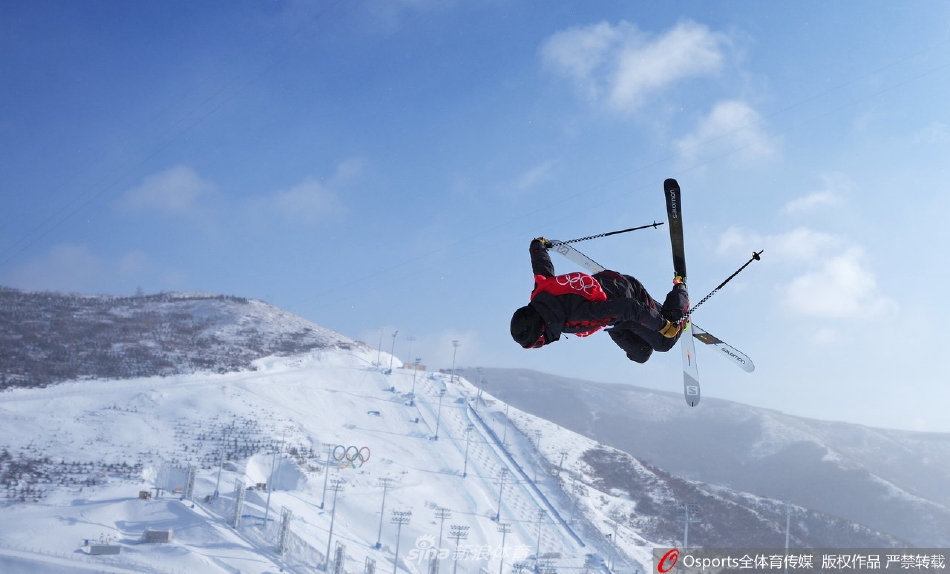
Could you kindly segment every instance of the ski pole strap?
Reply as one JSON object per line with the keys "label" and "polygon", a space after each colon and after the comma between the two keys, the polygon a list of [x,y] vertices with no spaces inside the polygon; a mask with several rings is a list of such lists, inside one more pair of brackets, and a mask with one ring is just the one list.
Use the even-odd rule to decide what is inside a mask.
{"label": "ski pole strap", "polygon": [[594,235],[569,240],[552,242],[547,244],[545,247],[549,248],[561,245],[575,243],[608,236],[625,233],[648,228],[657,228],[665,223],[655,221],[651,224],[636,227]]}
{"label": "ski pole strap", "polygon": [[680,321],[680,325],[684,325],[687,321],[693,312],[714,295],[731,280],[741,272],[750,264],[754,261],[759,261],[764,250],[760,250],[759,252],[754,252],[751,258],[737,270],[728,277],[707,295],[685,313],[683,318]]}

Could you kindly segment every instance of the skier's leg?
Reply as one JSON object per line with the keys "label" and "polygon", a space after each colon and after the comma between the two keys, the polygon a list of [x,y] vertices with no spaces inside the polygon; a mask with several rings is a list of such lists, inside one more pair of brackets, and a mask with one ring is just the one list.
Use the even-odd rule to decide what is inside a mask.
{"label": "skier's leg", "polygon": [[616,328],[606,330],[615,343],[624,350],[628,359],[641,364],[646,362],[650,357],[653,351],[652,347],[643,339],[629,330]]}

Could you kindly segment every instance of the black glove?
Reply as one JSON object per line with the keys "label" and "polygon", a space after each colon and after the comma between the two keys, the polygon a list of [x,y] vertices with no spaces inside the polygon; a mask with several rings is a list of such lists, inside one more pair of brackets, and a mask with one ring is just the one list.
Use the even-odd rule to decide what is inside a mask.
{"label": "black glove", "polygon": [[546,249],[549,248],[552,242],[549,240],[543,237],[539,237],[532,240],[532,246],[535,241],[536,241],[540,243],[542,247]]}

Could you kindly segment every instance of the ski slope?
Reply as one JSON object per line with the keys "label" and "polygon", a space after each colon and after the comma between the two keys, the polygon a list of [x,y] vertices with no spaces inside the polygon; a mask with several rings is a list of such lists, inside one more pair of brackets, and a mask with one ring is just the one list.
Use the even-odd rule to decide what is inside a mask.
{"label": "ski slope", "polygon": [[[0,571],[50,573],[67,571],[146,572],[310,572],[322,569],[338,543],[344,545],[344,571],[365,571],[369,563],[386,572],[427,573],[431,558],[441,556],[441,568],[477,573],[548,564],[563,569],[603,568],[601,557],[612,557],[633,567],[635,562],[648,563],[651,544],[630,531],[615,532],[622,554],[608,546],[606,534],[614,535],[609,517],[630,502],[577,484],[586,481],[580,456],[596,443],[498,402],[461,378],[403,368],[397,359],[390,374],[388,354],[376,365],[377,352],[359,349],[318,351],[290,358],[268,358],[255,362],[256,371],[136,379],[75,381],[43,389],[16,389],[0,395],[0,446],[11,471],[0,513]],[[335,456],[351,445],[369,456],[362,465],[342,463]],[[86,541],[120,546],[120,555],[87,556]],[[142,543],[146,530],[172,530],[170,543]],[[235,528],[235,509],[238,487],[245,493],[239,523]],[[393,520],[393,512],[412,512],[401,529]],[[451,539],[452,527],[463,528],[467,538]],[[194,469],[194,483],[188,498],[189,468]],[[389,481],[383,514],[383,478]],[[152,492],[151,500],[139,499],[140,490]]]}

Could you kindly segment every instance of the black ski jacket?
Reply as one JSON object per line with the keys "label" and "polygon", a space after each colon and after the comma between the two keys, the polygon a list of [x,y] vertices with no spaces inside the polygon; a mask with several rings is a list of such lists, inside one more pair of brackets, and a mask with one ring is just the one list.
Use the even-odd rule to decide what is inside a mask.
{"label": "black ski jacket", "polygon": [[[675,322],[682,318],[689,305],[688,296],[684,288],[678,285],[671,290],[662,306],[651,296],[636,278],[613,271],[608,270],[593,274],[607,296],[607,301],[600,302],[590,301],[581,295],[572,293],[557,295],[542,291],[537,293],[529,304],[539,312],[545,324],[546,344],[558,340],[562,333],[584,333],[596,327],[608,327],[607,332],[615,343],[624,350],[630,360],[642,363],[648,359],[654,350],[664,352],[672,348],[678,340],[680,334],[668,339],[658,332],[665,326],[667,320]],[[533,240],[529,248],[533,274],[548,277],[555,276],[554,267],[546,248],[537,240]]]}

